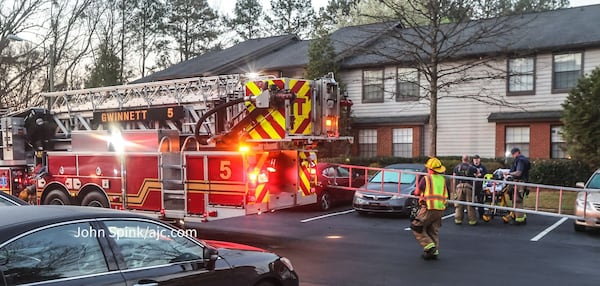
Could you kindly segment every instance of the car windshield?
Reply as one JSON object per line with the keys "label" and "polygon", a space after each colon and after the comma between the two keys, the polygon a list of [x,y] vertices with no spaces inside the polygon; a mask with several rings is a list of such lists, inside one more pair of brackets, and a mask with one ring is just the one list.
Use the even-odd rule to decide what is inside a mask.
{"label": "car windshield", "polygon": [[412,173],[405,173],[408,172],[416,172],[419,170],[409,169],[399,169],[396,171],[380,171],[371,179],[370,183],[382,183],[380,182],[389,183],[399,183],[399,174],[401,174],[400,179],[400,184],[410,184],[414,183],[416,175]]}
{"label": "car windshield", "polygon": [[590,178],[589,183],[587,187],[587,188],[600,189],[600,173],[595,173],[591,179]]}

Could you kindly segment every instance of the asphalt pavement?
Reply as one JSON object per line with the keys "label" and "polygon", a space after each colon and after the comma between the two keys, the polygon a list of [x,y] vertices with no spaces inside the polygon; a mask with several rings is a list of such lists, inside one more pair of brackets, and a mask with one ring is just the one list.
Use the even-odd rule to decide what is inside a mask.
{"label": "asphalt pavement", "polygon": [[408,228],[410,220],[401,217],[382,215],[361,216],[348,208],[340,207],[328,213],[314,211],[310,208],[300,208],[256,215],[225,219],[186,225],[197,229],[200,238],[232,241],[261,247],[291,259],[300,277],[302,286],[342,285],[346,286],[363,285],[375,286],[384,285],[525,285],[598,285],[600,278],[600,231],[577,233],[573,230],[572,221],[560,218],[529,215],[527,224],[522,226],[506,224],[498,217],[487,223],[481,223],[476,226],[455,225],[451,210],[446,214],[440,234],[440,258],[435,261],[425,261],[420,258],[422,251]]}

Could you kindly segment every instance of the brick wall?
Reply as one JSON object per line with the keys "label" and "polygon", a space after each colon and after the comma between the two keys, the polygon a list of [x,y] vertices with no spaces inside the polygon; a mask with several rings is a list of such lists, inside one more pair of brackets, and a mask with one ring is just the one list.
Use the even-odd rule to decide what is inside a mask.
{"label": "brick wall", "polygon": [[514,122],[506,123],[496,122],[496,136],[495,151],[496,157],[504,157],[506,152],[505,147],[505,133],[506,127],[523,127],[528,126],[530,129],[530,150],[528,157],[535,159],[548,159],[551,155],[551,127],[557,125],[561,125],[560,121],[553,121],[549,122]]}
{"label": "brick wall", "polygon": [[[423,146],[424,142],[422,142],[423,134],[423,126],[421,125],[405,126],[407,125],[396,125],[398,126],[393,126],[365,127],[361,127],[361,129],[377,129],[377,156],[392,156],[393,150],[393,145],[392,143],[393,131],[391,131],[395,128],[412,128],[413,132],[413,136],[412,157],[418,157],[422,155]],[[352,155],[359,155],[359,150],[358,129],[354,129],[355,144],[353,144],[352,149]]]}

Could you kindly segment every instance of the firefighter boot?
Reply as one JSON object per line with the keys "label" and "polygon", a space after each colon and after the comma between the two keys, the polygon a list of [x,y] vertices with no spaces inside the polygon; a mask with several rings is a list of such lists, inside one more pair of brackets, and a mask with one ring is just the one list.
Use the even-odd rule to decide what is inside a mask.
{"label": "firefighter boot", "polygon": [[514,220],[514,225],[522,225],[526,224],[526,214],[522,214],[524,215],[521,217],[516,217]]}
{"label": "firefighter boot", "polygon": [[511,212],[502,216],[503,221],[504,223],[508,223],[512,220],[514,220],[515,216],[513,212],[511,210]]}
{"label": "firefighter boot", "polygon": [[435,245],[434,243],[431,243],[424,248],[424,252],[422,256],[423,259],[428,260],[432,260],[437,259],[438,255],[439,255],[439,251]]}

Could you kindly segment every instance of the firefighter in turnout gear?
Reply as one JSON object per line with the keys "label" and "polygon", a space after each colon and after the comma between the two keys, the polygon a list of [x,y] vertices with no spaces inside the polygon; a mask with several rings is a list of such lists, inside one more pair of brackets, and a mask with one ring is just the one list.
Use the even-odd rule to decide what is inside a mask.
{"label": "firefighter in turnout gear", "polygon": [[[459,201],[468,202],[472,203],[474,198],[472,181],[467,179],[460,179],[456,178],[453,183],[455,195],[455,199]],[[474,166],[470,164],[468,155],[462,155],[462,162],[455,167],[453,174],[454,176],[469,177],[475,177],[477,170]],[[461,224],[463,220],[465,205],[461,204],[455,204],[455,224]],[[466,206],[469,225],[477,225],[477,219],[475,207],[468,205]]]}
{"label": "firefighter in turnout gear", "polygon": [[443,213],[446,208],[446,202],[448,195],[445,179],[442,175],[446,169],[438,158],[433,157],[428,159],[425,165],[429,174],[422,177],[415,191],[415,195],[419,196],[419,209],[415,218],[411,223],[411,228],[416,239],[423,248],[424,252],[422,256],[425,260],[433,259],[437,259],[439,252],[439,229],[441,225]]}
{"label": "firefighter in turnout gear", "polygon": [[[522,155],[520,149],[516,147],[511,149],[511,153],[514,159],[512,166],[509,172],[504,172],[504,177],[511,178],[516,182],[527,182],[529,178],[530,162],[526,156]],[[514,190],[514,189],[509,190],[509,195],[513,201],[514,207],[519,209],[523,208],[523,199],[528,193],[526,187],[519,185],[516,190],[516,196]],[[514,225],[521,225],[526,223],[526,214],[521,212],[511,212],[510,215],[504,216],[503,219],[507,223],[512,217],[514,220]]]}

